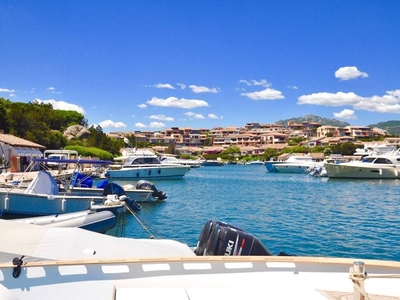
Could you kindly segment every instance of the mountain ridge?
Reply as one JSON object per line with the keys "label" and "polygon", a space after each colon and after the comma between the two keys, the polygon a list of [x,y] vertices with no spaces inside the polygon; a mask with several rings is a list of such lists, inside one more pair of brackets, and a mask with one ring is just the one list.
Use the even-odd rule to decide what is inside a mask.
{"label": "mountain ridge", "polygon": [[[303,117],[295,117],[283,120],[279,120],[274,123],[287,126],[288,122],[302,123],[303,122],[314,122],[321,123],[322,126],[327,126],[325,125],[340,127],[351,126],[351,124],[347,122],[341,121],[335,119],[331,119],[318,116],[311,114],[309,114]],[[374,124],[367,125],[367,127],[374,128],[374,127],[382,129],[388,131],[390,135],[400,136],[400,120],[390,120],[385,122],[381,122]]]}

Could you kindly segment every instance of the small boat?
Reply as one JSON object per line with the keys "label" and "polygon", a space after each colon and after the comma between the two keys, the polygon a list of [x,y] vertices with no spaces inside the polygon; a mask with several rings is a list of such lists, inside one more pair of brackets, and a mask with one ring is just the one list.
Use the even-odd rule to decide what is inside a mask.
{"label": "small boat", "polygon": [[311,156],[291,156],[285,161],[281,161],[273,163],[272,164],[272,165],[278,172],[283,173],[309,173],[310,169],[315,166],[323,166],[323,164],[324,163],[315,161]]}
{"label": "small boat", "polygon": [[[93,179],[90,174],[88,175],[78,172],[74,172],[71,177],[70,183],[65,186],[60,186],[60,191],[64,191],[71,194],[92,195],[100,195],[114,193],[120,193],[120,186],[116,184],[110,186],[110,190],[103,191],[109,182],[109,179],[103,179],[95,186],[93,186]],[[122,186],[123,190],[123,194],[127,196],[131,201],[135,201],[138,203],[146,203],[165,200],[168,196],[165,192],[158,190],[152,182],[143,180],[139,180],[136,185],[128,184]]]}
{"label": "small boat", "polygon": [[213,160],[207,159],[209,160],[204,160],[203,162],[203,166],[223,166],[226,164],[221,160],[217,159]]}
{"label": "small boat", "polygon": [[190,159],[181,159],[174,157],[163,157],[159,160],[163,163],[168,164],[175,164],[187,166],[191,168],[197,168],[202,166],[203,164],[203,160],[198,159],[194,160]]}
{"label": "small boat", "polygon": [[204,226],[195,249],[177,241],[165,239],[139,239],[117,238],[75,228],[50,228],[0,220],[0,227],[3,243],[0,244],[0,298],[5,300],[56,299],[96,300],[123,299],[249,299],[357,299],[398,299],[400,294],[400,262],[352,258],[310,257],[300,257],[283,253],[273,255],[253,236],[249,232],[222,222],[208,221]]}
{"label": "small boat", "polygon": [[97,212],[92,210],[86,210],[86,211],[71,213],[60,214],[45,216],[16,219],[13,219],[12,221],[21,223],[45,226],[50,227],[74,227],[88,230],[101,233],[104,233],[108,230],[112,229],[117,223],[117,218],[115,214],[110,211],[106,210]]}
{"label": "small boat", "polygon": [[60,195],[58,184],[51,174],[44,170],[40,170],[27,187],[16,185],[8,186],[0,188],[0,215],[5,218],[32,217],[78,212],[88,210],[102,211],[103,210],[109,210],[115,213],[125,210],[125,205],[134,210],[140,210],[140,205],[133,200],[130,200],[123,192],[123,188],[119,187],[117,192],[115,183],[110,183],[106,186],[102,195],[91,195],[71,194],[65,193]]}
{"label": "small boat", "polygon": [[264,161],[260,160],[256,160],[252,161],[249,161],[244,164],[246,165],[263,165],[264,163]]}
{"label": "small boat", "polygon": [[165,179],[182,179],[185,174],[190,170],[190,167],[185,165],[162,163],[154,152],[147,150],[138,150],[134,149],[123,157],[124,162],[120,168],[116,169],[110,168],[106,171],[105,178],[118,179],[137,180],[144,179],[148,180]]}

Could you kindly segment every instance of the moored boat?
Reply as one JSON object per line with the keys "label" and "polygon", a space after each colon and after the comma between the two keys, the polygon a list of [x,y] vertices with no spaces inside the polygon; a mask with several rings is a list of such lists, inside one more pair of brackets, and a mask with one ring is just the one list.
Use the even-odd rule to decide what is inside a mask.
{"label": "moored boat", "polygon": [[45,226],[50,227],[56,227],[60,228],[65,227],[74,227],[92,231],[102,233],[104,233],[113,228],[117,223],[117,216],[110,211],[106,210],[97,212],[92,210],[86,210],[86,211],[71,213],[60,214],[44,216],[18,219],[12,219],[12,221],[21,223]]}
{"label": "moored boat", "polygon": [[337,178],[382,179],[396,179],[400,178],[400,152],[395,148],[390,152],[379,154],[372,154],[365,157],[358,161],[354,161],[337,164],[335,163],[327,163],[324,165],[328,178]]}
{"label": "moored boat", "polygon": [[137,210],[141,208],[136,202],[129,199],[122,193],[114,194],[106,193],[102,195],[88,195],[59,193],[59,187],[56,181],[48,171],[40,170],[27,187],[13,185],[0,188],[0,212],[2,217],[7,218],[30,217],[51,215],[84,211],[88,209],[98,211],[105,210],[109,210],[116,213],[125,209],[126,204],[132,209]]}
{"label": "moored boat", "polygon": [[137,150],[135,149],[125,155],[124,159],[125,161],[119,169],[115,169],[109,168],[106,173],[106,178],[117,179],[138,180],[143,179],[151,180],[162,179],[181,179],[191,168],[185,165],[161,163],[157,155],[155,155],[151,150]]}

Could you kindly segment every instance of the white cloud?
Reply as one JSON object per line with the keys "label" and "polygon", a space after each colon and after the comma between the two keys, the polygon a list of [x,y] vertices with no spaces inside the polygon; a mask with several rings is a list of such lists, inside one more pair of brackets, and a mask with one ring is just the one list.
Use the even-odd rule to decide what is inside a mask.
{"label": "white cloud", "polygon": [[38,103],[51,104],[54,110],[66,110],[77,111],[78,113],[85,114],[85,112],[83,108],[77,105],[65,102],[66,101],[57,101],[53,99],[45,100],[38,99],[34,99],[33,101]]}
{"label": "white cloud", "polygon": [[174,121],[174,118],[172,117],[166,117],[166,116],[162,114],[163,115],[150,115],[149,118],[152,119],[156,120],[169,121]]}
{"label": "white cloud", "polygon": [[400,90],[393,91],[387,91],[385,95],[381,96],[363,97],[359,96],[352,92],[348,93],[339,92],[335,94],[333,93],[319,93],[308,95],[303,95],[298,98],[298,104],[309,104],[331,106],[346,106],[350,105],[357,110],[364,110],[373,112],[386,113],[400,113]]}
{"label": "white cloud", "polygon": [[217,88],[210,88],[203,86],[189,85],[189,88],[195,93],[218,93],[219,91],[219,89]]}
{"label": "white cloud", "polygon": [[171,84],[165,83],[167,84],[159,83],[155,85],[156,88],[169,89],[175,89]]}
{"label": "white cloud", "polygon": [[205,119],[205,117],[201,114],[197,114],[193,112],[188,112],[184,113],[184,114],[192,119]]}
{"label": "white cloud", "polygon": [[299,88],[296,86],[288,86],[288,88],[296,90]]}
{"label": "white cloud", "polygon": [[318,93],[307,95],[303,95],[298,98],[298,104],[313,104],[318,105],[335,106],[354,105],[360,102],[363,98],[359,96],[352,92],[347,93],[339,92],[335,94],[331,93],[324,92]]}
{"label": "white cloud", "polygon": [[185,89],[186,89],[186,85],[182,83],[177,83],[178,87],[179,85],[182,90]]}
{"label": "white cloud", "polygon": [[203,100],[191,99],[185,99],[183,98],[179,99],[175,97],[170,97],[166,99],[156,98],[158,97],[153,97],[152,99],[146,102],[147,104],[155,106],[166,107],[171,107],[187,109],[191,109],[199,107],[207,107],[209,106],[207,102]]}
{"label": "white cloud", "polygon": [[56,90],[54,87],[49,87],[45,89],[53,94],[61,94],[61,92],[57,91]]}
{"label": "white cloud", "polygon": [[286,98],[282,95],[282,92],[274,89],[268,88],[265,89],[261,91],[251,92],[245,93],[241,93],[242,96],[245,96],[253,100],[269,100],[282,99]]}
{"label": "white cloud", "polygon": [[140,104],[138,105],[136,106],[143,109],[147,107],[147,105],[145,104]]}
{"label": "white cloud", "polygon": [[115,122],[111,120],[106,120],[99,123],[99,125],[103,128],[126,128],[127,126],[127,125],[121,122]]}
{"label": "white cloud", "polygon": [[259,80],[261,81],[253,80],[239,80],[240,83],[243,83],[247,85],[248,86],[259,86],[270,87],[273,85],[266,80],[264,79]]}
{"label": "white cloud", "polygon": [[334,117],[342,119],[357,119],[357,118],[354,111],[349,109],[345,109],[338,113],[333,113]]}
{"label": "white cloud", "polygon": [[368,77],[368,74],[364,72],[359,71],[357,67],[353,66],[349,66],[345,67],[342,67],[335,71],[335,77],[343,81],[359,78],[357,77]]}
{"label": "white cloud", "polygon": [[165,127],[165,124],[160,122],[151,122],[150,125],[151,128],[158,128]]}
{"label": "white cloud", "polygon": [[9,93],[14,93],[15,91],[16,90],[4,88],[0,88],[0,92]]}
{"label": "white cloud", "polygon": [[145,124],[141,123],[135,123],[135,126],[139,128],[146,128],[147,126]]}
{"label": "white cloud", "polygon": [[217,115],[213,114],[208,114],[208,118],[213,119],[223,119],[223,116],[218,117]]}

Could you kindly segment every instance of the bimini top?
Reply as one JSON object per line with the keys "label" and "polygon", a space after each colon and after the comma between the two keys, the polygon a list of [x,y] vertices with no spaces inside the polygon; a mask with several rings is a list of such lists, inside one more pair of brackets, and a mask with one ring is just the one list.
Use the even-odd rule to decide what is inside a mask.
{"label": "bimini top", "polygon": [[74,164],[85,164],[104,165],[108,165],[112,163],[111,161],[107,160],[99,160],[79,159],[61,159],[41,158],[33,158],[33,161],[37,163],[45,163],[47,162],[69,164],[69,163]]}

